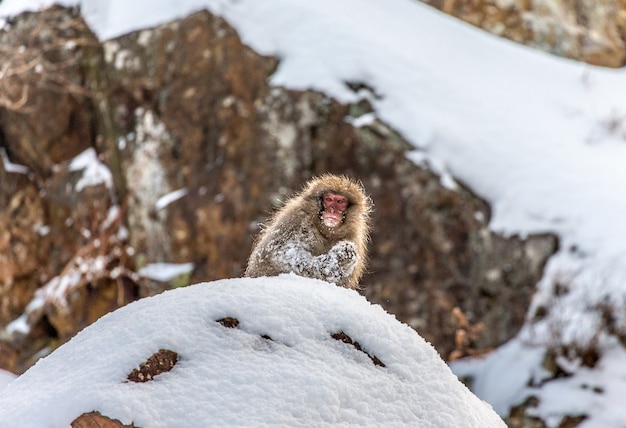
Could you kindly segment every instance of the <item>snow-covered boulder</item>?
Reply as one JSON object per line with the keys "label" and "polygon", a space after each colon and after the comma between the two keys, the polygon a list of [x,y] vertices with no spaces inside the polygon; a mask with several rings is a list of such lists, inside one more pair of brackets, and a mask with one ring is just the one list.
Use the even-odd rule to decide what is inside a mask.
{"label": "snow-covered boulder", "polygon": [[5,370],[0,369],[0,391],[4,388],[11,382],[16,378],[16,375],[12,373]]}
{"label": "snow-covered boulder", "polygon": [[[0,427],[67,427],[82,414],[94,411],[127,424],[151,428],[187,426],[260,426],[274,424],[289,426],[319,426],[335,424],[436,427],[505,427],[504,423],[488,405],[477,398],[455,377],[433,348],[412,329],[352,290],[293,275],[283,275],[278,277],[232,279],[198,284],[137,301],[103,317],[9,384],[0,394]],[[169,350],[177,354],[167,369],[146,382],[130,381],[129,376],[159,350]]]}

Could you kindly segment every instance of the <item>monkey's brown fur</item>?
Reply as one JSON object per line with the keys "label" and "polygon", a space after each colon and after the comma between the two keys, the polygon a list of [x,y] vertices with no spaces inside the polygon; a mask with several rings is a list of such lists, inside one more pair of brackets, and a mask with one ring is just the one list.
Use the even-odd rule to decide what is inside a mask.
{"label": "monkey's brown fur", "polygon": [[[245,274],[250,277],[269,276],[292,272],[300,275],[324,280],[349,288],[358,288],[359,281],[365,270],[369,237],[369,218],[371,210],[371,202],[360,184],[346,177],[327,174],[309,181],[301,192],[286,202],[285,206],[276,213],[258,237],[251,254]],[[322,210],[321,199],[322,195],[329,192],[339,194],[348,198],[350,202],[343,223],[333,228],[327,227],[321,222],[320,214]]]}

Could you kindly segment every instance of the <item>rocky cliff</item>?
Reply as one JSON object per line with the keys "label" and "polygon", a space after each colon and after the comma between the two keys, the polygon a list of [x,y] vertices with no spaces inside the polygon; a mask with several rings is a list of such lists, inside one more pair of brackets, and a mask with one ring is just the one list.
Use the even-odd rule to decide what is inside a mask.
{"label": "rocky cliff", "polygon": [[[489,230],[489,206],[461,183],[444,180],[427,166],[410,161],[406,154],[414,149],[395,131],[377,118],[368,100],[379,95],[364,82],[345,82],[362,100],[348,106],[317,92],[288,90],[267,83],[279,60],[259,55],[243,44],[229,23],[205,11],[159,27],[129,34],[101,44],[75,9],[56,8],[17,16],[0,34],[0,61],[4,75],[0,82],[0,236],[0,367],[19,373],[100,316],[135,299],[188,283],[241,276],[256,232],[273,209],[312,176],[326,172],[341,173],[360,179],[375,203],[369,270],[362,282],[362,293],[419,331],[447,359],[489,351],[514,336],[524,322],[529,302],[546,261],[559,245],[554,236],[502,237]],[[155,262],[190,264],[192,271],[157,281],[140,268]]]}

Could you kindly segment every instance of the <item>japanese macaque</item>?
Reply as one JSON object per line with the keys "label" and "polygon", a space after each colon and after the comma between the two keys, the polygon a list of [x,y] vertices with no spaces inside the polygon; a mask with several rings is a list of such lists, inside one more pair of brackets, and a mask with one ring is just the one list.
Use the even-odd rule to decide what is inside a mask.
{"label": "japanese macaque", "polygon": [[292,272],[299,275],[323,280],[348,288],[358,288],[360,279],[365,269],[369,236],[369,217],[372,203],[360,184],[346,177],[327,174],[311,180],[299,194],[287,201],[283,208],[276,213],[260,234],[252,251],[245,274],[250,277],[269,276]]}

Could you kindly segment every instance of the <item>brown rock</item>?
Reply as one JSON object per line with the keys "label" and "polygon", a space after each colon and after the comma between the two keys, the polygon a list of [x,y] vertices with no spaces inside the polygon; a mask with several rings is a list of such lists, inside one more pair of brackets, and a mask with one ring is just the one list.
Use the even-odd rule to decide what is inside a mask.
{"label": "brown rock", "polygon": [[380,359],[365,352],[362,348],[360,344],[352,339],[352,338],[342,331],[331,334],[331,337],[336,340],[340,341],[347,344],[353,345],[356,350],[366,353],[375,365],[383,367],[386,367],[384,363]]}
{"label": "brown rock", "polygon": [[[54,7],[38,13],[25,13],[10,27],[10,31],[0,31],[0,61],[3,65],[4,78],[0,80],[0,125],[5,136],[6,149],[18,163],[28,166],[32,170],[45,175],[50,174],[55,163],[70,159],[88,147],[92,139],[90,105],[87,93],[82,85],[84,78],[81,57],[88,48],[97,44],[97,40],[80,16],[79,11]],[[41,120],[54,111],[54,120]]]}
{"label": "brown rock", "polygon": [[[531,410],[539,405],[539,399],[534,396],[531,396],[523,402],[513,407],[505,421],[509,428],[546,428],[548,425],[540,418],[531,414]],[[567,415],[562,418],[557,427],[560,428],[573,428],[577,427],[589,417],[586,415],[577,414],[575,415]]]}
{"label": "brown rock", "polygon": [[0,212],[0,280],[8,284],[13,278],[27,275],[35,270],[38,265],[37,258],[33,256],[37,251],[42,238],[32,229],[44,225],[44,218],[43,203],[35,188],[30,185],[26,185],[14,193],[5,209]]}
{"label": "brown rock", "polygon": [[142,363],[138,369],[134,369],[127,377],[130,382],[147,382],[153,380],[154,377],[162,373],[170,371],[178,361],[178,354],[173,351],[165,349],[161,349],[151,356],[143,363]]}
{"label": "brown rock", "polygon": [[[25,322],[30,330],[26,333],[11,330],[0,334],[1,354],[7,353],[5,367],[15,372],[21,372],[34,362],[31,358],[34,354],[44,355],[101,316],[134,299],[140,294],[134,273],[129,268],[133,263],[128,254],[121,222],[122,212],[111,211],[111,191],[104,185],[88,186],[78,190],[77,184],[83,175],[82,171],[70,171],[67,163],[58,165],[47,179],[33,174],[33,179],[20,180],[6,206],[0,212],[0,291],[0,325],[5,326],[22,314],[39,289],[39,298],[44,298],[44,304],[29,307]],[[15,355],[20,349],[25,353],[21,358]]]}
{"label": "brown rock", "polygon": [[[206,280],[239,275],[245,267],[241,249],[249,250],[250,240],[246,231],[249,221],[260,211],[256,203],[267,183],[278,184],[266,171],[274,155],[274,145],[261,142],[266,138],[256,107],[270,89],[265,81],[277,63],[275,59],[261,57],[242,44],[234,30],[221,19],[203,11],[182,20],[154,29],[128,35],[105,44],[112,87],[115,93],[113,109],[118,112],[116,124],[126,146],[121,151],[122,166],[130,194],[128,215],[131,245],[148,261],[201,261],[197,276]],[[188,189],[188,195],[161,210],[154,209],[158,197],[182,188]],[[119,58],[132,58],[133,62],[123,62]],[[139,36],[149,43],[138,43]]]}
{"label": "brown rock", "polygon": [[538,417],[529,414],[528,410],[537,407],[540,401],[535,397],[531,396],[522,403],[512,408],[509,416],[506,420],[507,426],[511,428],[546,428],[546,423]]}
{"label": "brown rock", "polygon": [[239,324],[239,320],[235,318],[231,317],[226,317],[218,320],[216,321],[225,327],[230,328],[236,328]]}
{"label": "brown rock", "polygon": [[93,412],[85,413],[80,416],[74,420],[71,424],[71,428],[133,428],[136,426],[132,423],[129,425],[123,425],[120,421],[106,417],[97,412]]}

